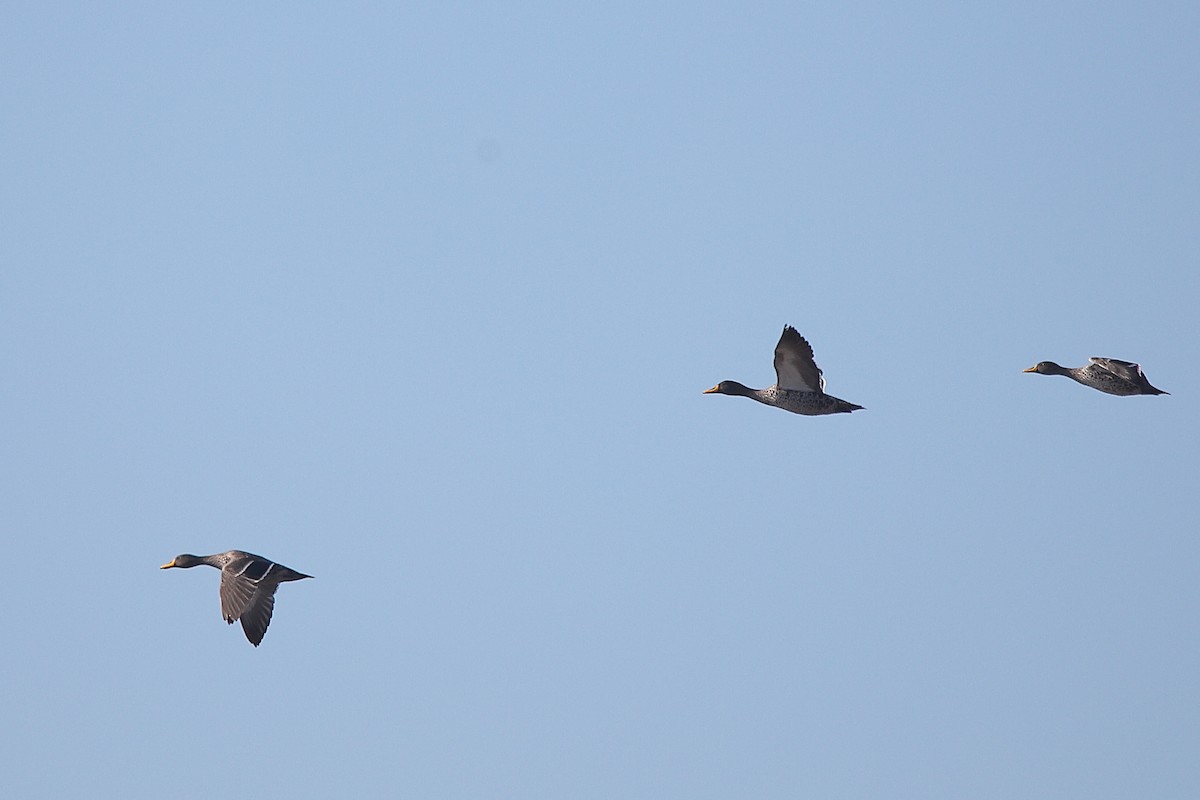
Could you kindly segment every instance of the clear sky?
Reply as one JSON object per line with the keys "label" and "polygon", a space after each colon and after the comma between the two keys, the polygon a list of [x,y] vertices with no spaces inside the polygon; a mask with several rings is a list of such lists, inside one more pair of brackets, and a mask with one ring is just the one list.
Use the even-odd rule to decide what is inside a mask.
{"label": "clear sky", "polygon": [[[0,30],[0,311],[5,627],[0,704],[0,793],[6,797],[817,798],[1179,798],[1200,796],[1200,600],[1196,519],[1200,177],[1200,13],[1194,3],[511,4],[10,4]],[[173,555],[245,548],[317,577],[280,588],[274,622],[258,650],[220,619],[215,570],[159,571]],[[770,385],[772,346],[788,322],[810,339],[832,392],[866,410],[810,419],[703,391],[722,379]],[[1044,358],[1076,366],[1092,355],[1136,360],[1169,396],[1120,398],[1021,370]]]}

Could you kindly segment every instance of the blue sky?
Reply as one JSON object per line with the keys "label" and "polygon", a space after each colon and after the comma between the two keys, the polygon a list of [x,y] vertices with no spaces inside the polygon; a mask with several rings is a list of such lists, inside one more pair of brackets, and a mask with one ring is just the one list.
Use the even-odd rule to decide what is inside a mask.
{"label": "blue sky", "polygon": [[[1200,99],[1200,13],[1190,4],[589,5],[511,4],[384,5],[30,4],[9,9],[0,33],[3,235],[0,246],[0,350],[8,625],[0,697],[0,791],[7,796],[213,797],[217,792],[298,797],[1065,798],[1189,797],[1200,792],[1195,495]],[[258,650],[220,621],[215,570],[158,571],[173,555],[247,548],[317,577],[280,588],[274,623]],[[786,322],[811,340],[831,393],[867,408],[848,416],[805,418],[701,391],[723,379],[769,385],[772,347]],[[1044,358],[1079,365],[1092,355],[1138,360],[1167,397],[1117,398],[1021,370]]]}

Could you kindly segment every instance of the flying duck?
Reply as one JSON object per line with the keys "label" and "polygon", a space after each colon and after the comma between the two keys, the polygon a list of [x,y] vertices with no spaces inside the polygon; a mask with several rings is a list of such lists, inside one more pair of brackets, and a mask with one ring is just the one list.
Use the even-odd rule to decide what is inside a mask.
{"label": "flying duck", "polygon": [[1121,396],[1170,394],[1152,386],[1142,371],[1139,364],[1117,359],[1093,357],[1089,359],[1089,364],[1083,367],[1067,368],[1051,361],[1042,361],[1022,372],[1048,375],[1064,375],[1084,385],[1109,394]]}
{"label": "flying duck", "polygon": [[275,593],[280,583],[304,579],[312,577],[257,555],[237,550],[204,556],[181,554],[160,568],[189,568],[200,565],[216,567],[221,571],[220,594],[222,614],[228,624],[239,619],[247,639],[256,647],[261,643],[272,617]]}
{"label": "flying duck", "polygon": [[749,397],[764,404],[802,415],[822,415],[853,412],[864,407],[840,399],[825,393],[825,382],[820,368],[815,364],[812,347],[795,328],[789,325],[784,328],[774,353],[774,365],[777,377],[776,384],[764,389],[751,389],[736,381],[726,380],[704,392]]}

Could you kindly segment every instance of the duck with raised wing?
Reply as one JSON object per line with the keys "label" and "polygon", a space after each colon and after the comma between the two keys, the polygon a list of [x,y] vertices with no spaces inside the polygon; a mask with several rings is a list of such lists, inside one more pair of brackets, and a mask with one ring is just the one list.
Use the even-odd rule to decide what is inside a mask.
{"label": "duck with raised wing", "polygon": [[248,640],[256,647],[261,643],[272,617],[275,593],[280,583],[312,578],[268,559],[244,551],[232,550],[221,553],[204,556],[181,554],[160,568],[189,568],[200,565],[216,567],[221,570],[220,597],[223,618],[230,624],[239,620]]}
{"label": "duck with raised wing", "polygon": [[1047,375],[1064,375],[1084,385],[1109,394],[1121,396],[1170,394],[1152,386],[1142,371],[1139,364],[1117,359],[1093,357],[1088,365],[1075,368],[1067,368],[1051,361],[1043,361],[1022,371],[1026,373],[1035,373]]}
{"label": "duck with raised wing", "polygon": [[802,415],[822,415],[853,412],[864,408],[825,393],[825,382],[821,369],[816,365],[811,345],[791,325],[785,326],[775,350],[774,365],[777,376],[776,384],[764,389],[751,389],[736,381],[726,380],[704,392],[749,397],[764,404]]}

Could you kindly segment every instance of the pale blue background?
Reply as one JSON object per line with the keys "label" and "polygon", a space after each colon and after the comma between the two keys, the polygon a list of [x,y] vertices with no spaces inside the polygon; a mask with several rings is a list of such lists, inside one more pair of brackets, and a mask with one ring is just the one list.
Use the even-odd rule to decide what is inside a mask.
{"label": "pale blue background", "polygon": [[[1200,13],[1194,3],[1056,4],[327,4],[9,4],[0,30],[3,225],[0,309],[5,624],[0,702],[0,793],[7,797],[816,798],[1174,798],[1200,797],[1200,704],[1196,525],[1200,175]],[[318,577],[281,588],[273,627],[257,651],[219,618],[215,570],[158,571],[176,553],[254,550]],[[810,338],[833,393],[867,408],[850,416],[805,418],[701,391],[725,378],[769,385],[772,347],[786,322]],[[1116,398],[1020,370],[1043,358],[1078,365],[1094,354],[1138,360],[1169,397]]]}

